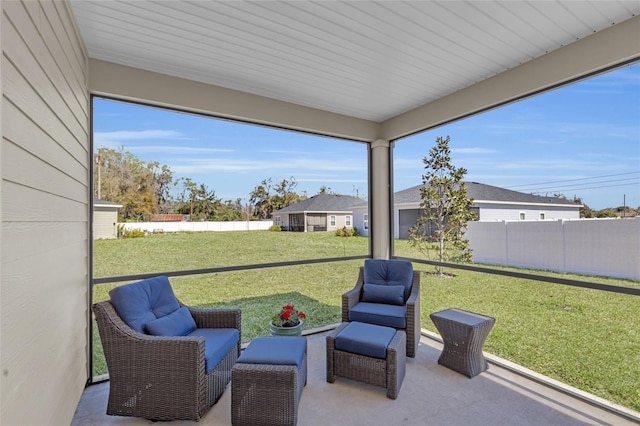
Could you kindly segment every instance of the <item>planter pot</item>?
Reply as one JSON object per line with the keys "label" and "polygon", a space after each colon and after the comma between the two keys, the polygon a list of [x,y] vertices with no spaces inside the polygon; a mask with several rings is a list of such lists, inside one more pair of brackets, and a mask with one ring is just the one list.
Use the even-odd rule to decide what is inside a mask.
{"label": "planter pot", "polygon": [[272,336],[301,336],[303,322],[304,321],[300,320],[298,325],[290,327],[281,327],[274,324],[270,321],[270,331]]}

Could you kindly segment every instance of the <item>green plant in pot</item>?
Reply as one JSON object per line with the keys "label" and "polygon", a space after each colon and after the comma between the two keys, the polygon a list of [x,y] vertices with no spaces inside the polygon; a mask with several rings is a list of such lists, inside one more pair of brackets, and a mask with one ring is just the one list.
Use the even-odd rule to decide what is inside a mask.
{"label": "green plant in pot", "polygon": [[292,305],[284,305],[280,311],[273,315],[270,324],[270,330],[272,335],[289,336],[300,336],[302,331],[303,321],[306,317],[306,314],[298,310]]}

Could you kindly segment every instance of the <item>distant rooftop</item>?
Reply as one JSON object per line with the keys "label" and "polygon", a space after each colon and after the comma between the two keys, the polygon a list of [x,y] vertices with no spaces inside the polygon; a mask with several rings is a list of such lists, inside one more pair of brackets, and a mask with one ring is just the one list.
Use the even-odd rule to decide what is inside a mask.
{"label": "distant rooftop", "polygon": [[118,203],[108,201],[96,198],[94,198],[93,201],[93,205],[96,206],[107,206],[118,207],[122,207],[122,205]]}
{"label": "distant rooftop", "polygon": [[273,214],[284,213],[320,212],[343,212],[350,213],[355,205],[366,203],[366,201],[357,197],[335,194],[319,194],[305,200],[273,212]]}
{"label": "distant rooftop", "polygon": [[[465,182],[467,189],[468,197],[473,199],[475,203],[484,202],[532,203],[561,205],[580,206],[569,200],[557,197],[533,195],[485,184],[474,182]],[[394,193],[394,203],[401,204],[417,203],[421,202],[420,193],[420,188],[424,185],[420,184]]]}

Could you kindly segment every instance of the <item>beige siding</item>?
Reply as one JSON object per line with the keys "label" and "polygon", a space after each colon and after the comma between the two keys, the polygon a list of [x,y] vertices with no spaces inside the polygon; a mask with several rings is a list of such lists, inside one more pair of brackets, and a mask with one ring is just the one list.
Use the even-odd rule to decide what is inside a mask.
{"label": "beige siding", "polygon": [[2,147],[0,157],[1,187],[0,270],[2,282],[1,321],[2,402],[0,424],[69,424],[87,379],[89,243],[89,137],[88,60],[68,5],[64,2],[3,1],[1,26],[3,55],[1,69],[2,92],[1,117]]}
{"label": "beige siding", "polygon": [[[347,214],[343,213],[327,213],[327,231],[334,231],[346,227],[346,217],[349,216],[351,217],[351,223],[347,228],[353,228],[353,216],[351,213]],[[333,227],[331,224],[331,216],[335,216],[335,224]]]}
{"label": "beige siding", "polygon": [[117,238],[117,210],[113,208],[101,207],[94,207],[93,228],[93,239],[112,239]]}

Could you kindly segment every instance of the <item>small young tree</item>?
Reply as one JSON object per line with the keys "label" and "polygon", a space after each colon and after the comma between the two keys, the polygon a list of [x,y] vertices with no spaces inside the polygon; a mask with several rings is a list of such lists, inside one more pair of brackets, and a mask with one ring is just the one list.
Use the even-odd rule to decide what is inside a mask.
{"label": "small young tree", "polygon": [[[422,177],[423,185],[420,189],[421,201],[421,213],[415,224],[409,231],[409,243],[429,258],[429,246],[433,241],[437,242],[439,263],[447,260],[468,262],[472,261],[470,248],[468,242],[464,237],[464,231],[468,221],[475,220],[476,215],[470,209],[474,201],[467,196],[467,189],[463,179],[467,172],[465,168],[456,168],[451,163],[449,144],[450,140],[448,135],[446,138],[438,137],[435,146],[429,150],[429,157],[424,157],[423,162],[427,171]],[[443,275],[442,268],[439,264],[436,268],[438,275]]]}

